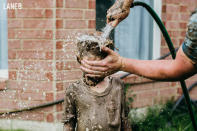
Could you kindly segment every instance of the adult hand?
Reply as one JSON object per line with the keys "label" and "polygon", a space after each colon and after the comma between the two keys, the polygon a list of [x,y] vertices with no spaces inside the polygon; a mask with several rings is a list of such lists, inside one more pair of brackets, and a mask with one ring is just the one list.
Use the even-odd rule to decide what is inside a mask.
{"label": "adult hand", "polygon": [[107,23],[108,23],[114,27],[116,26],[124,19],[128,16],[130,11],[130,7],[133,2],[133,0],[116,0],[115,4],[107,11]]}
{"label": "adult hand", "polygon": [[81,63],[82,64],[81,67],[82,71],[86,72],[86,75],[90,77],[104,77],[112,74],[116,72],[117,71],[121,70],[122,66],[123,68],[122,60],[123,58],[118,54],[112,50],[106,47],[102,47],[102,50],[107,53],[108,53],[108,55],[105,59],[98,61],[92,61],[82,60]]}

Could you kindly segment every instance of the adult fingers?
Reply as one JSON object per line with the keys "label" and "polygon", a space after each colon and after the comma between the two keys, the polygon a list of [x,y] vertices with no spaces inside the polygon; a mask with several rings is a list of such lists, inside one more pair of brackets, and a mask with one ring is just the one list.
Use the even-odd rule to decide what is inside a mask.
{"label": "adult fingers", "polygon": [[91,70],[97,71],[101,71],[102,72],[107,70],[107,68],[105,67],[96,66],[92,66],[88,65],[85,61],[82,61],[81,63],[83,67],[87,68]]}
{"label": "adult fingers", "polygon": [[105,52],[109,54],[108,55],[116,53],[114,51],[107,47],[104,46],[100,49],[103,49],[101,50]]}
{"label": "adult fingers", "polygon": [[92,61],[84,60],[82,61],[91,66],[104,67],[106,66],[106,62],[105,64],[104,60],[96,61]]}
{"label": "adult fingers", "polygon": [[94,71],[89,69],[82,66],[80,66],[81,70],[87,73],[88,74],[101,75],[102,75],[106,72]]}
{"label": "adult fingers", "polygon": [[115,27],[119,24],[119,20],[117,19],[113,21],[109,21],[108,19],[107,23],[113,27]]}
{"label": "adult fingers", "polygon": [[104,75],[98,75],[90,74],[86,74],[86,76],[91,77],[102,77]]}

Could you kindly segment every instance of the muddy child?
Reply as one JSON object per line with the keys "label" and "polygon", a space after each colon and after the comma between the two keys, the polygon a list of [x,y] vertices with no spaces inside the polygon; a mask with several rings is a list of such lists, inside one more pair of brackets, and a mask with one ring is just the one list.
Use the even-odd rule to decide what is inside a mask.
{"label": "muddy child", "polygon": [[[64,131],[75,131],[73,130],[80,131],[131,131],[130,124],[128,124],[127,118],[128,112],[128,108],[126,108],[124,91],[123,90],[124,86],[122,81],[118,78],[115,78],[110,76],[103,78],[86,76],[84,72],[82,79],[75,82],[68,87],[65,92],[64,113],[63,115]],[[81,65],[81,60],[100,60],[105,58],[108,55],[100,50],[100,36],[96,35],[83,35],[78,38],[77,46],[78,50],[77,60]],[[103,45],[112,49],[114,48],[113,41],[108,40],[103,43]]]}

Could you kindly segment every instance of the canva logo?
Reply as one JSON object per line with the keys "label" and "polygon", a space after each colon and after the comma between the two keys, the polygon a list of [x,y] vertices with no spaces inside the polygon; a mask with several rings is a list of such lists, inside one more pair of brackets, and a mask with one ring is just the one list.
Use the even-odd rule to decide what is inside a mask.
{"label": "canva logo", "polygon": [[22,9],[22,3],[6,3],[8,4],[4,4],[3,7],[5,9],[11,10]]}

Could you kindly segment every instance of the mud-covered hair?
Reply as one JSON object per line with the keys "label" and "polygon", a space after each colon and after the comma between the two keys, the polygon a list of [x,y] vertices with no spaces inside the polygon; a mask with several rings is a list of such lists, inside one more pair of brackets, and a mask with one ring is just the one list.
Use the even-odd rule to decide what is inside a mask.
{"label": "mud-covered hair", "polygon": [[[88,56],[88,54],[91,54],[100,58],[103,59],[108,55],[107,53],[102,51],[100,46],[101,40],[101,39],[100,35],[88,34],[90,35],[83,35],[79,37],[78,36],[77,45],[77,53],[78,51],[76,58],[77,56],[77,60],[80,64],[84,56]],[[103,43],[102,44],[102,45],[109,48],[113,50],[114,49],[114,45],[112,40],[108,39]]]}

